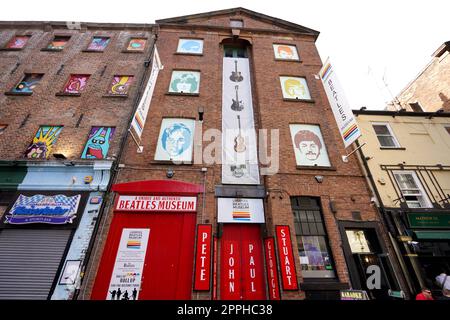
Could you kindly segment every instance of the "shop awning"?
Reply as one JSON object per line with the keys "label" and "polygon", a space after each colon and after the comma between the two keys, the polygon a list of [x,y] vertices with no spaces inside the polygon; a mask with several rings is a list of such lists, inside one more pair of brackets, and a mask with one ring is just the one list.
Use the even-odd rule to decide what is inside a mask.
{"label": "shop awning", "polygon": [[450,241],[450,231],[415,231],[416,237],[419,239],[449,239]]}

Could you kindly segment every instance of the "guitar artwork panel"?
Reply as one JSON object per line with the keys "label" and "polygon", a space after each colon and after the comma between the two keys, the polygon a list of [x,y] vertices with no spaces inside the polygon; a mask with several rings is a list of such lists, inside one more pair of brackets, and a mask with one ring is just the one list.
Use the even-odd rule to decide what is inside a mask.
{"label": "guitar artwork panel", "polygon": [[223,59],[222,126],[222,183],[227,184],[259,184],[259,169],[258,165],[256,132],[254,123],[250,76],[249,62],[247,58],[229,58],[225,57]]}

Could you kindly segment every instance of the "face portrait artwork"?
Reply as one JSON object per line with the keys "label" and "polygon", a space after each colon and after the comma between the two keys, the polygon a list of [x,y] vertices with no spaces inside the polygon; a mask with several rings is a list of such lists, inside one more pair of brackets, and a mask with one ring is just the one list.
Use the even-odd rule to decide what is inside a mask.
{"label": "face portrait artwork", "polygon": [[50,154],[51,150],[57,139],[62,129],[62,126],[41,126],[37,132],[31,144],[29,145],[24,154],[25,157],[31,159],[46,159]]}
{"label": "face portrait artwork", "polygon": [[89,137],[81,156],[82,159],[105,159],[109,150],[110,144],[111,139],[115,132],[115,128],[111,127],[92,127]]}
{"label": "face portrait artwork", "polygon": [[295,46],[285,45],[277,45],[273,44],[275,56],[278,59],[297,60],[299,59],[296,48]]}
{"label": "face portrait artwork", "polygon": [[198,72],[182,71],[173,71],[169,92],[186,93],[198,93],[199,89],[200,73]]}
{"label": "face portrait artwork", "polygon": [[289,99],[304,99],[309,100],[311,98],[306,82],[305,78],[295,77],[280,77],[280,80],[283,93],[283,97]]}
{"label": "face portrait artwork", "polygon": [[194,129],[194,121],[189,119],[163,119],[157,151],[155,155],[155,160],[172,160],[191,161],[192,155],[192,148]]}
{"label": "face portrait artwork", "polygon": [[185,53],[200,54],[203,52],[203,40],[187,39],[181,39],[180,38],[178,47],[177,52],[181,53]]}
{"label": "face portrait artwork", "polygon": [[290,125],[292,139],[297,165],[304,166],[330,166],[329,159],[327,153],[320,130],[319,126],[311,125]]}

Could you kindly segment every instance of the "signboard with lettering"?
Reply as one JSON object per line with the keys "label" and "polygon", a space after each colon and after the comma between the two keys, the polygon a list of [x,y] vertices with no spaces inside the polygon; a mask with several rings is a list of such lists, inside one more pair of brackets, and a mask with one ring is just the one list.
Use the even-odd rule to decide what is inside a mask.
{"label": "signboard with lettering", "polygon": [[276,228],[277,243],[280,269],[281,270],[282,284],[284,290],[298,290],[297,276],[296,273],[295,264],[293,256],[292,245],[289,226],[285,226],[278,225]]}
{"label": "signboard with lettering", "polygon": [[264,213],[263,200],[261,199],[237,198],[218,198],[218,223],[264,223]]}
{"label": "signboard with lettering", "polygon": [[366,291],[362,290],[341,290],[340,293],[341,300],[369,300],[369,298]]}
{"label": "signboard with lettering", "polygon": [[274,237],[264,239],[265,253],[267,271],[268,291],[270,300],[280,300],[279,286],[276,262],[275,252],[275,248]]}
{"label": "signboard with lettering", "polygon": [[211,260],[211,245],[212,229],[212,225],[209,224],[205,225],[197,225],[196,261],[195,259],[195,273],[194,290],[203,291],[209,291],[210,289]]}
{"label": "signboard with lettering", "polygon": [[196,197],[161,196],[146,196],[140,195],[136,196],[120,195],[117,200],[115,208],[116,211],[141,212],[195,212],[197,199]]}
{"label": "signboard with lettering", "polygon": [[407,217],[411,228],[450,228],[450,214],[444,213],[408,213]]}

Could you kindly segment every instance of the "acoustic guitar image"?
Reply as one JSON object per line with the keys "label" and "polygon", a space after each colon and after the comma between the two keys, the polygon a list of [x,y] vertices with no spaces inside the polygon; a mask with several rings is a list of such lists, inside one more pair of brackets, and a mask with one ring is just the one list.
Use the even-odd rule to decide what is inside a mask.
{"label": "acoustic guitar image", "polygon": [[243,75],[242,77],[241,72],[238,72],[237,66],[237,62],[236,60],[234,61],[235,65],[235,71],[232,71],[232,75],[229,77],[231,81],[236,82],[241,82],[243,79]]}
{"label": "acoustic guitar image", "polygon": [[239,134],[235,137],[234,142],[234,150],[239,153],[241,153],[245,151],[246,150],[245,141],[244,137],[241,134],[240,116],[239,115],[237,116],[239,127]]}
{"label": "acoustic guitar image", "polygon": [[233,101],[231,107],[232,110],[235,111],[242,111],[244,108],[242,101],[242,100],[240,101],[238,96],[238,92],[239,86],[237,85],[235,86],[236,96],[236,100],[232,99]]}

